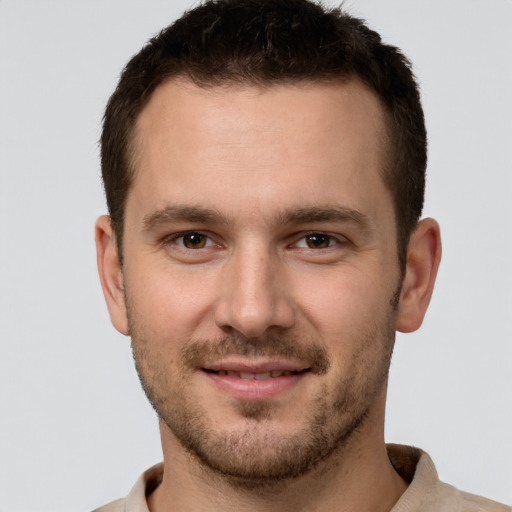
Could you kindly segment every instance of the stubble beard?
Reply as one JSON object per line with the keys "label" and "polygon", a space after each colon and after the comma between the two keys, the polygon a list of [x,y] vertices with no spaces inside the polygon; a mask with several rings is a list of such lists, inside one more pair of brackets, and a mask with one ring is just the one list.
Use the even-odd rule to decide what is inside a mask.
{"label": "stubble beard", "polygon": [[134,360],[144,391],[163,424],[187,452],[193,455],[205,469],[223,477],[234,486],[249,488],[271,487],[285,480],[293,479],[309,473],[322,462],[350,448],[350,438],[363,426],[377,395],[385,388],[394,342],[394,314],[368,329],[354,344],[357,348],[348,374],[339,377],[334,394],[324,382],[306,411],[297,411],[303,427],[292,433],[279,431],[272,423],[275,406],[271,401],[239,401],[236,411],[242,420],[236,430],[229,431],[210,425],[206,407],[199,405],[193,395],[193,378],[197,362],[215,355],[262,355],[307,358],[320,378],[330,368],[330,362],[324,349],[315,342],[308,343],[284,333],[253,340],[238,336],[230,336],[214,342],[206,340],[191,341],[181,353],[180,364],[171,369],[166,357],[154,350],[154,345],[143,334],[149,330],[143,328],[130,310],[130,330]]}

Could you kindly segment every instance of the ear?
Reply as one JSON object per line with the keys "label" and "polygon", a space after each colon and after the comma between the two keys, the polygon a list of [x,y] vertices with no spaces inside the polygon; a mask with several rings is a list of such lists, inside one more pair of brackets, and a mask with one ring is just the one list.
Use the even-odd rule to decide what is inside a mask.
{"label": "ear", "polygon": [[433,290],[441,257],[441,246],[440,229],[438,223],[432,219],[424,219],[418,223],[417,227],[411,236],[407,254],[406,271],[401,292],[397,318],[397,330],[404,332],[412,332],[418,329],[421,325],[432,295]]}
{"label": "ear", "polygon": [[116,241],[110,217],[106,216],[100,216],[96,222],[95,229],[95,237],[97,257],[97,262],[100,280],[112,323],[119,332],[125,335],[129,334],[128,322],[123,285],[123,277],[122,270],[118,255]]}

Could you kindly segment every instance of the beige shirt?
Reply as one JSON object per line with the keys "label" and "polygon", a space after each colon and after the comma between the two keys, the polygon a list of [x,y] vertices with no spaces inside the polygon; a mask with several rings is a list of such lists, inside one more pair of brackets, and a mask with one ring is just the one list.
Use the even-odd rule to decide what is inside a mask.
{"label": "beige shirt", "polygon": [[[424,452],[416,448],[391,444],[387,446],[389,458],[397,471],[410,485],[390,512],[512,512],[512,508],[482,497],[460,491],[453,487],[440,481],[431,458]],[[146,500],[146,496],[159,485],[162,479],[163,471],[163,464],[158,464],[141,475],[127,497],[113,502],[98,509],[93,512],[149,512]]]}

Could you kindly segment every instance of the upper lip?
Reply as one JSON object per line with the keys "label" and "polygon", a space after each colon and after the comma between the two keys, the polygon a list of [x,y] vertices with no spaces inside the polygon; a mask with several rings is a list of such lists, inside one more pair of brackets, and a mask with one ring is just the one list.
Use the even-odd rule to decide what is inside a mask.
{"label": "upper lip", "polygon": [[298,372],[309,369],[309,365],[299,362],[280,360],[263,360],[261,359],[253,360],[229,358],[205,364],[202,368],[213,371],[229,371],[249,373],[263,373],[277,371],[285,371]]}

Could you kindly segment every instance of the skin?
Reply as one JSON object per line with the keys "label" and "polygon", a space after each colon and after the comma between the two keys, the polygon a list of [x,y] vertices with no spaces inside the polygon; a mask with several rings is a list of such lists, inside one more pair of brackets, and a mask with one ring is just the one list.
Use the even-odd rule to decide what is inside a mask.
{"label": "skin", "polygon": [[[157,89],[136,123],[136,176],[126,204],[123,269],[120,265],[108,216],[97,220],[96,235],[100,275],[112,322],[121,333],[131,336],[138,372],[149,397],[160,416],[165,468],[163,483],[147,498],[150,510],[159,512],[172,505],[176,510],[390,510],[407,486],[388,461],[383,437],[387,374],[396,329],[407,332],[420,327],[432,292],[441,252],[439,226],[431,219],[422,220],[410,240],[405,277],[398,267],[395,219],[391,197],[380,176],[386,161],[386,122],[378,99],[357,81],[328,85],[315,84],[200,88],[183,80],[172,80]],[[242,391],[234,389],[233,380],[211,373],[225,368],[256,373],[278,368],[304,370],[280,380],[275,393],[253,380]],[[281,461],[287,457],[299,474],[287,474]],[[296,458],[306,442],[309,461]],[[304,441],[320,431],[319,439]]]}

